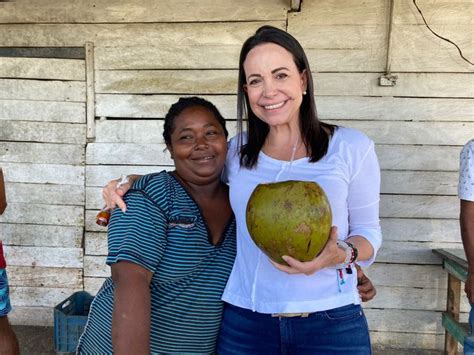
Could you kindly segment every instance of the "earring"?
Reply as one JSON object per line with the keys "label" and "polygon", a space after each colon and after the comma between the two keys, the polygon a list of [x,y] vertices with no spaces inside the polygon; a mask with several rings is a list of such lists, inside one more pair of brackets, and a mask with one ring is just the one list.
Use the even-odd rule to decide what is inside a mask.
{"label": "earring", "polygon": [[304,92],[303,90],[303,95],[306,95],[307,93],[306,89]]}

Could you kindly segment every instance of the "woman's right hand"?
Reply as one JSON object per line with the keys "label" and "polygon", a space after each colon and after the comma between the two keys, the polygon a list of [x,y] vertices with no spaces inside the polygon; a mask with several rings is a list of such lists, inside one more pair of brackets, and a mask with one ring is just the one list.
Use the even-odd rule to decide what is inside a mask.
{"label": "woman's right hand", "polygon": [[130,188],[134,180],[129,178],[127,182],[120,183],[120,179],[116,180],[109,181],[102,191],[102,196],[105,202],[107,208],[114,209],[117,205],[124,213],[126,210],[126,205],[123,199],[123,197]]}

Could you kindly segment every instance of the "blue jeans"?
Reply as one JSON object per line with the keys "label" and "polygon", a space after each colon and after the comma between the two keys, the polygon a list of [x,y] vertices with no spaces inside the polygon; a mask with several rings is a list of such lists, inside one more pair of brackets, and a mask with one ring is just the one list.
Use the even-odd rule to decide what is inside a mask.
{"label": "blue jeans", "polygon": [[464,343],[464,354],[467,355],[474,355],[474,304],[471,304],[471,309],[469,317],[469,323],[471,330],[471,335],[466,337]]}
{"label": "blue jeans", "polygon": [[224,310],[220,333],[217,345],[217,354],[244,354],[287,355],[296,354],[300,355],[309,354],[340,354],[361,355],[371,354],[370,338],[366,319],[360,305],[349,305],[326,311],[312,313],[307,318],[297,317],[285,318],[273,317],[268,314],[263,314],[226,304]]}

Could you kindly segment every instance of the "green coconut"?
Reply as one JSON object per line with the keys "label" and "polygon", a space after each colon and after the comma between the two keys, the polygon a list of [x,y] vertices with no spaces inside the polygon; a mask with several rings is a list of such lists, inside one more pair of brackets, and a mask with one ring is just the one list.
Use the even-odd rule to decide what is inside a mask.
{"label": "green coconut", "polygon": [[316,182],[298,181],[286,181],[257,185],[248,202],[246,212],[246,223],[250,235],[258,247],[268,256],[277,263],[286,264],[281,257],[286,254],[302,261],[309,261],[315,258],[327,242],[332,224],[332,215],[330,205],[326,195],[322,188]]}

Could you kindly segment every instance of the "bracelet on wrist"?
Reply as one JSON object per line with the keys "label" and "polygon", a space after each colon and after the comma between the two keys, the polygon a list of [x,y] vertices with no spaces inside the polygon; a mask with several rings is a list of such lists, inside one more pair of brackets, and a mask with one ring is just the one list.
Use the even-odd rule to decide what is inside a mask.
{"label": "bracelet on wrist", "polygon": [[334,267],[337,269],[343,269],[348,267],[357,260],[358,255],[358,251],[356,247],[351,243],[342,240],[338,240],[337,242],[337,246],[345,251],[345,258],[343,262],[335,265]]}

